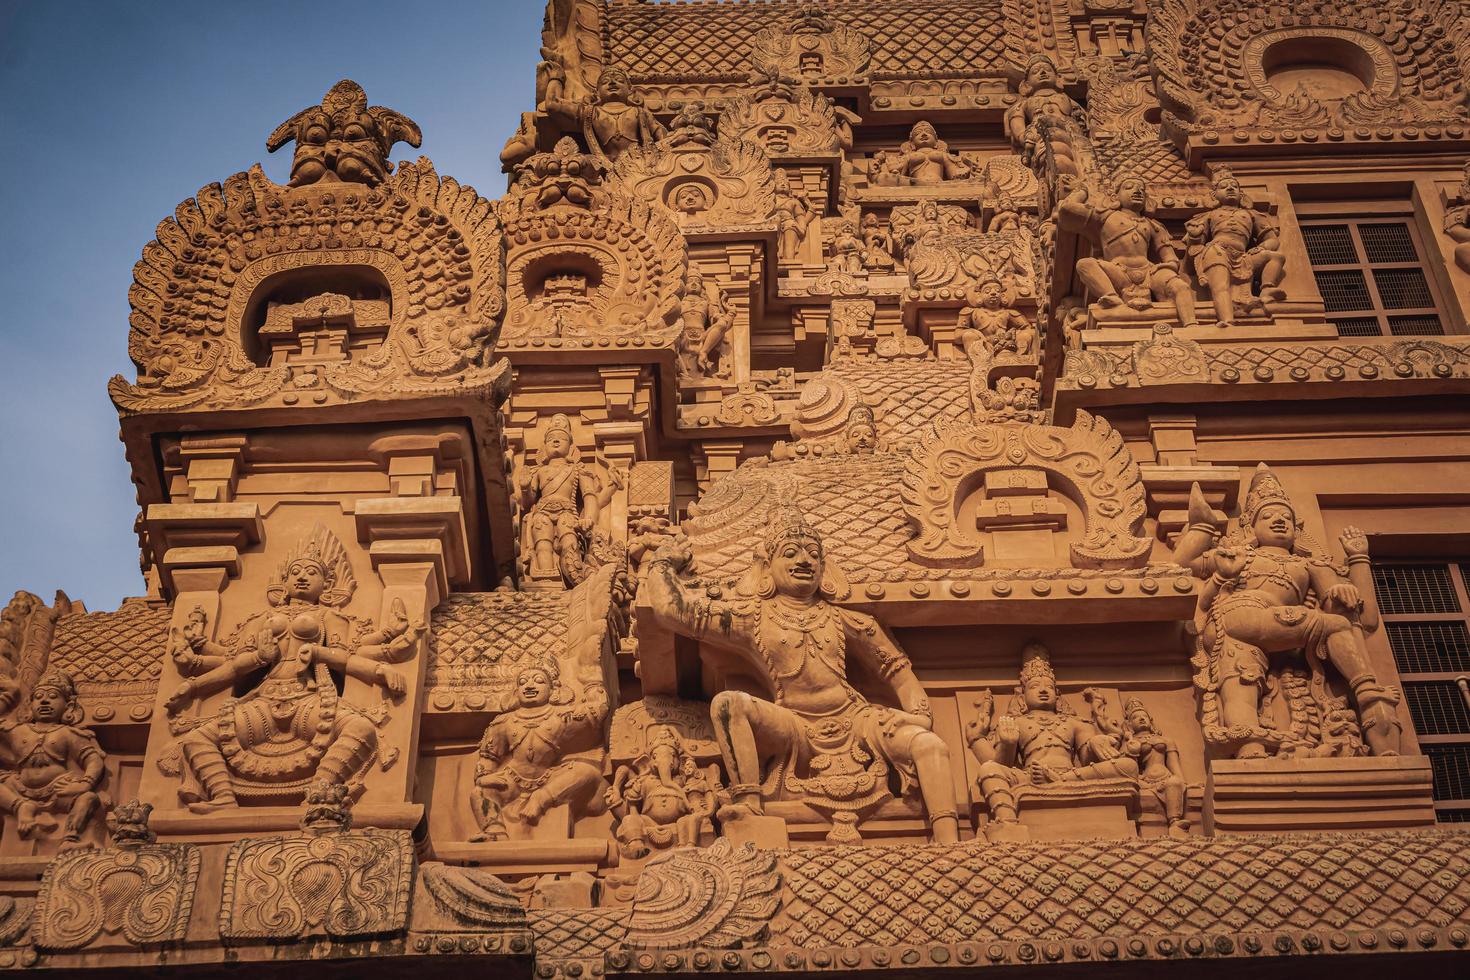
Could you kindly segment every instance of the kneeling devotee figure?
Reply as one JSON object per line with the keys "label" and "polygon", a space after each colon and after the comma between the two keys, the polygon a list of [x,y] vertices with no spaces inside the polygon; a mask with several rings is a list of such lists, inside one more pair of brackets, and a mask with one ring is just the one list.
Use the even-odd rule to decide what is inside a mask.
{"label": "kneeling devotee figure", "polygon": [[979,715],[966,732],[971,749],[981,764],[977,781],[990,815],[986,836],[1004,838],[1007,826],[1019,823],[1016,788],[1051,783],[1076,783],[1094,780],[1138,778],[1137,761],[1123,755],[1116,740],[1088,721],[1060,710],[1055,678],[1047,649],[1038,642],[1026,646],[1019,676],[1019,704],[1013,702],[1012,712],[993,719],[993,698],[988,691],[979,706]]}
{"label": "kneeling devotee figure", "polygon": [[[731,600],[717,599],[681,578],[693,556],[684,538],[663,547],[652,560],[648,579],[654,613],[668,628],[738,654],[766,683],[774,696],[769,700],[739,691],[722,691],[713,698],[711,709],[715,732],[730,779],[732,803],[718,813],[722,823],[762,814],[766,800],[795,800],[850,821],[887,800],[889,769],[898,773],[901,793],[917,783],[935,842],[957,841],[955,801],[947,746],[933,731],[929,703],[907,657],[873,617],[833,604],[843,585],[826,558],[821,538],[792,507],[775,511],[762,546]],[[848,680],[848,657],[857,658],[891,688],[901,709],[872,704]]]}

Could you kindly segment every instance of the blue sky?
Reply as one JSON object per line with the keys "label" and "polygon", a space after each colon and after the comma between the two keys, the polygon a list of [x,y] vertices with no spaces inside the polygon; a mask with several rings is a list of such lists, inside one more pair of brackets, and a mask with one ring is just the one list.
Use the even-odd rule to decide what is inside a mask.
{"label": "blue sky", "polygon": [[59,587],[98,610],[143,591],[133,525],[137,507],[105,382],[115,373],[133,374],[126,352],[131,269],[158,222],[200,187],[262,161],[272,178],[285,181],[291,149],[267,156],[263,142],[277,124],[320,98],[337,79],[350,76],[365,87],[370,101],[405,112],[424,130],[423,148],[396,147],[395,160],[428,154],[439,169],[493,197],[504,191],[497,152],[532,102],[543,3],[538,0],[420,3],[355,0],[349,3],[225,2],[0,0],[0,273],[0,604],[21,587],[47,598]]}

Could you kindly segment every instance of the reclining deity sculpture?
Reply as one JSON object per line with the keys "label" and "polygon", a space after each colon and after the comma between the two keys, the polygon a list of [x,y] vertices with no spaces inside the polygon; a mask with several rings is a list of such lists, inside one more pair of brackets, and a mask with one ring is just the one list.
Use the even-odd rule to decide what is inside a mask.
{"label": "reclining deity sculpture", "polygon": [[[1189,525],[1176,544],[1174,559],[1205,579],[1197,605],[1201,629],[1201,674],[1197,679],[1207,700],[1206,740],[1222,744],[1238,758],[1261,758],[1273,747],[1283,754],[1308,753],[1323,738],[1320,732],[1308,733],[1306,740],[1278,728],[1260,713],[1267,695],[1280,684],[1271,659],[1300,654],[1316,678],[1330,665],[1348,686],[1370,753],[1379,756],[1397,755],[1401,749],[1401,724],[1397,715],[1398,692],[1378,682],[1361,633],[1378,628],[1378,615],[1364,533],[1347,527],[1339,539],[1349,561],[1346,572],[1305,546],[1294,506],[1276,475],[1262,463],[1253,477],[1240,514],[1239,531],[1220,540],[1221,530],[1197,485],[1190,494]],[[1218,727],[1209,723],[1211,698],[1218,704]],[[1330,712],[1331,692],[1322,688],[1320,708]]]}
{"label": "reclining deity sculpture", "polygon": [[967,727],[966,738],[980,766],[977,783],[990,815],[984,832],[992,840],[1025,839],[1026,833],[1019,825],[1018,788],[1059,783],[1078,784],[1102,780],[1137,779],[1139,772],[1136,760],[1124,755],[1113,736],[1061,706],[1047,648],[1037,641],[1023,649],[1019,685],[1007,713],[995,718],[993,695],[987,690],[979,701],[977,718]]}
{"label": "reclining deity sculpture", "polygon": [[[61,851],[81,846],[81,839],[104,802],[99,790],[105,775],[106,757],[92,731],[80,725],[83,716],[71,675],[53,668],[43,673],[31,689],[28,705],[15,716],[0,722],[0,810],[14,818],[18,836],[25,840],[40,836],[48,829],[43,822],[48,815],[65,815],[60,837]],[[11,712],[19,688],[6,688],[0,695],[0,711]]]}
{"label": "reclining deity sculpture", "polygon": [[[410,625],[401,602],[394,603],[386,626],[370,633],[358,619],[337,611],[349,601],[356,585],[344,548],[335,535],[319,524],[285,556],[267,589],[268,610],[249,616],[223,645],[206,639],[203,613],[197,613],[171,640],[171,655],[184,680],[165,701],[178,740],[178,755],[166,754],[159,768],[185,776],[179,797],[196,813],[259,803],[299,802],[307,785],[319,779],[361,793],[361,779],[376,758],[385,769],[397,755],[380,752],[377,730],[386,720],[387,705],[359,706],[339,694],[339,679],[350,677],[382,689],[387,698],[399,699],[407,689],[405,676],[388,665],[411,660],[424,626]],[[255,684],[245,694],[227,700],[212,718],[188,720],[179,716],[186,705],[249,681]]]}
{"label": "reclining deity sculpture", "polygon": [[573,441],[570,419],[564,414],[554,415],[547,425],[537,463],[521,472],[516,481],[526,513],[530,552],[530,575],[533,580],[561,580],[568,588],[582,581],[593,569],[588,553],[602,512],[616,488],[614,471],[610,471],[606,483],[593,468],[584,463]]}
{"label": "reclining deity sculpture", "polygon": [[1009,138],[1025,164],[1044,176],[1048,168],[1045,157],[1049,155],[1051,174],[1061,184],[1076,181],[1091,165],[1086,111],[1062,90],[1056,65],[1048,55],[1038,54],[1028,60],[1019,90],[1020,97],[1005,114],[1004,124]]}
{"label": "reclining deity sculpture", "polygon": [[[1213,185],[1218,206],[1187,221],[1185,241],[1190,248],[1198,281],[1207,289],[1215,309],[1219,327],[1232,326],[1237,313],[1258,314],[1264,312],[1264,302],[1284,300],[1285,292],[1279,287],[1285,275],[1285,256],[1280,250],[1279,229],[1275,220],[1249,206],[1238,181],[1227,167],[1220,167],[1214,172]],[[1258,296],[1252,288],[1258,275],[1262,286]]]}
{"label": "reclining deity sculpture", "polygon": [[561,665],[550,656],[537,659],[518,670],[515,682],[515,706],[497,715],[487,727],[480,742],[475,770],[474,803],[479,830],[475,841],[524,840],[552,807],[569,804],[574,818],[589,813],[600,813],[606,787],[600,763],[584,756],[567,756],[595,748],[607,713],[607,695],[601,687],[593,684],[577,695],[561,680]]}
{"label": "reclining deity sculpture", "polygon": [[922,120],[914,124],[908,138],[893,157],[887,160],[884,165],[897,171],[903,184],[915,186],[933,186],[952,180],[969,179],[974,173],[974,167],[948,148],[947,144],[939,138],[932,124]]}
{"label": "reclining deity sculpture", "polygon": [[267,139],[267,148],[271,153],[294,140],[295,146],[289,185],[293,187],[332,181],[377,185],[386,179],[391,168],[389,154],[393,145],[401,141],[418,148],[422,137],[418,125],[401,113],[379,106],[368,107],[365,91],[355,82],[345,79],[335,84],[324,97],[320,105],[303,109],[278,126]]}
{"label": "reclining deity sculpture", "polygon": [[1086,184],[1080,185],[1059,205],[1057,222],[1062,230],[1075,232],[1092,242],[1101,255],[1081,258],[1076,263],[1076,273],[1104,312],[1126,306],[1141,312],[1150,310],[1153,300],[1172,301],[1182,327],[1197,327],[1192,287],[1179,271],[1180,264],[1168,231],[1158,222],[1144,214],[1146,185],[1141,178],[1126,175],[1116,183],[1117,203],[1093,204]]}
{"label": "reclining deity sculpture", "polygon": [[667,726],[656,726],[649,731],[647,750],[631,763],[618,766],[606,795],[607,804],[617,819],[614,834],[624,855],[635,859],[672,846],[690,847],[699,845],[702,832],[713,829],[710,821],[717,807],[719,787],[696,762],[675,730]]}
{"label": "reclining deity sculpture", "polygon": [[549,115],[565,124],[575,126],[585,139],[588,152],[611,165],[628,147],[654,144],[667,133],[633,89],[629,77],[622,68],[608,67],[601,72],[594,97],[586,100],[571,101],[558,97],[554,90],[541,107]]}
{"label": "reclining deity sculpture", "polygon": [[[852,827],[858,815],[887,800],[889,770],[895,770],[905,790],[917,783],[935,842],[957,841],[957,821],[948,749],[935,732],[927,697],[902,649],[871,616],[837,606],[833,600],[845,592],[845,582],[825,552],[821,537],[788,501],[774,506],[765,538],[750,568],[729,599],[715,598],[682,578],[693,558],[686,538],[667,544],[650,561],[647,586],[655,618],[668,628],[726,650],[742,658],[771,689],[770,700],[730,689],[716,694],[710,706],[714,729],[729,777],[732,802],[718,811],[723,825],[763,813],[767,800],[799,801]],[[887,684],[900,708],[873,704],[848,681],[849,658],[860,661]]]}

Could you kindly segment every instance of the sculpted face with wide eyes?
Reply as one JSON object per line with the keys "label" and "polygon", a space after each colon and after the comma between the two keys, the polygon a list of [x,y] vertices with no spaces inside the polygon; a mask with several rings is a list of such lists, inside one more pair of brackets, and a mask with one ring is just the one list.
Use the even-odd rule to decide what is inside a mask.
{"label": "sculpted face with wide eyes", "polygon": [[820,586],[822,558],[822,550],[820,542],[807,538],[793,538],[783,542],[771,559],[771,569],[777,591],[781,594],[804,599],[815,595]]}

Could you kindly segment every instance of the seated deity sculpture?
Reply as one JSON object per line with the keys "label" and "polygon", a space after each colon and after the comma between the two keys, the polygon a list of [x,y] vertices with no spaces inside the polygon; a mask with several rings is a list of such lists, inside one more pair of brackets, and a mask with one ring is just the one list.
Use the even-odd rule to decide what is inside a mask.
{"label": "seated deity sculpture", "polygon": [[[1213,185],[1218,206],[1188,220],[1185,241],[1190,247],[1198,280],[1208,291],[1216,312],[1218,324],[1223,327],[1231,326],[1237,313],[1258,314],[1264,312],[1264,302],[1284,300],[1285,292],[1279,287],[1285,275],[1285,256],[1280,250],[1279,228],[1273,218],[1252,208],[1245,202],[1241,185],[1228,168],[1220,167],[1214,172]],[[1258,296],[1252,288],[1258,275],[1262,286]]]}
{"label": "seated deity sculpture", "polygon": [[[904,790],[917,784],[935,841],[957,841],[957,820],[947,746],[935,733],[927,697],[906,656],[873,617],[833,604],[843,585],[825,553],[821,538],[788,503],[776,507],[762,546],[732,599],[717,599],[682,578],[693,557],[685,538],[667,545],[650,561],[648,584],[654,616],[668,628],[738,655],[770,687],[770,700],[741,691],[721,691],[710,705],[714,730],[729,776],[732,802],[718,812],[722,824],[764,814],[767,800],[795,800],[849,822],[889,798],[888,773],[895,771]],[[859,660],[890,688],[900,708],[873,704],[848,681],[848,658]]]}
{"label": "seated deity sculpture", "polygon": [[979,703],[978,716],[969,726],[965,736],[980,765],[977,783],[990,815],[986,836],[996,840],[1018,836],[1019,811],[1018,788],[1058,783],[1077,784],[1100,780],[1137,779],[1138,762],[1122,753],[1114,737],[1067,710],[1061,710],[1048,650],[1035,641],[1024,649],[1016,696],[1008,712],[995,718],[993,695],[987,690]]}
{"label": "seated deity sculpture", "polygon": [[594,97],[586,100],[570,101],[549,94],[542,107],[549,115],[565,124],[575,126],[583,134],[589,153],[613,163],[630,146],[651,145],[666,135],[666,131],[633,90],[627,73],[620,68],[608,67],[601,72]]}
{"label": "seated deity sculpture", "polygon": [[1152,716],[1140,698],[1130,698],[1124,706],[1122,730],[1122,753],[1136,761],[1140,787],[1153,796],[1162,808],[1171,837],[1184,838],[1189,836],[1189,824],[1185,814],[1187,784],[1184,777],[1179,749],[1176,743],[1159,732]]}
{"label": "seated deity sculpture", "polygon": [[1451,206],[1446,209],[1443,221],[1443,228],[1446,235],[1455,242],[1454,255],[1456,262],[1462,270],[1470,272],[1470,161],[1463,165],[1462,180],[1451,200]]}
{"label": "seated deity sculpture", "polygon": [[921,120],[912,127],[909,137],[901,146],[893,159],[884,163],[901,177],[900,183],[915,186],[934,186],[950,180],[969,179],[974,173],[974,167],[949,149],[930,123]]}
{"label": "seated deity sculpture", "polygon": [[522,470],[517,479],[522,505],[527,513],[531,579],[560,580],[569,587],[581,582],[594,568],[588,556],[599,518],[616,487],[612,473],[606,483],[593,468],[586,465],[573,441],[570,419],[564,414],[555,414],[547,425],[537,463]]}
{"label": "seated deity sculpture", "polygon": [[995,280],[988,280],[970,289],[967,294],[967,306],[961,309],[958,319],[956,341],[976,367],[983,358],[987,363],[1000,353],[1012,353],[1023,356],[1034,354],[1037,333],[1034,324],[1007,304],[1003,285]]}
{"label": "seated deity sculpture", "polygon": [[[1189,501],[1189,525],[1176,544],[1174,559],[1205,579],[1198,602],[1206,697],[1218,699],[1221,740],[1239,758],[1263,758],[1273,746],[1283,755],[1311,751],[1262,716],[1263,703],[1279,683],[1271,658],[1300,653],[1315,677],[1330,665],[1348,686],[1371,755],[1392,756],[1401,752],[1401,725],[1395,708],[1401,696],[1376,678],[1361,633],[1377,628],[1378,617],[1367,553],[1367,537],[1355,527],[1346,528],[1339,540],[1349,560],[1346,572],[1304,546],[1296,510],[1277,476],[1262,463],[1253,477],[1240,513],[1240,531],[1222,541],[1211,509],[1196,485]],[[1320,711],[1331,711],[1330,694],[1321,693]]]}
{"label": "seated deity sculpture", "polygon": [[[223,645],[206,639],[203,612],[197,612],[170,644],[174,663],[186,678],[167,699],[166,709],[173,718],[184,778],[179,797],[195,812],[266,802],[299,801],[306,786],[316,780],[345,785],[360,793],[362,777],[375,759],[383,759],[376,730],[386,721],[384,704],[370,709],[352,703],[339,693],[341,679],[350,677],[382,689],[390,698],[400,698],[408,688],[405,676],[388,665],[411,659],[423,627],[409,624],[402,603],[394,602],[388,624],[375,632],[337,609],[349,601],[356,584],[345,551],[336,536],[319,525],[287,554],[267,589],[268,610],[249,616]],[[246,683],[253,685],[246,692],[226,701],[214,716],[191,722],[178,716],[188,704]],[[181,766],[178,757],[166,756],[159,766],[173,772]]]}
{"label": "seated deity sculpture", "polygon": [[[0,810],[14,818],[19,837],[30,840],[47,830],[44,821],[50,815],[64,816],[60,838],[61,851],[80,846],[82,837],[104,803],[99,788],[105,776],[106,757],[93,733],[80,725],[82,714],[71,675],[55,669],[44,672],[31,689],[28,705],[15,716],[0,722]],[[10,712],[17,689],[8,689],[0,700],[0,710]]]}
{"label": "seated deity sculpture", "polygon": [[1023,162],[1035,169],[1041,169],[1040,153],[1044,147],[1048,151],[1057,177],[1078,178],[1085,168],[1081,158],[1087,141],[1087,121],[1085,110],[1061,89],[1058,72],[1054,62],[1046,54],[1037,54],[1028,61],[1018,100],[1006,113],[1004,121],[1007,133]]}
{"label": "seated deity sculpture", "polygon": [[474,810],[480,830],[475,841],[494,841],[527,837],[550,809],[563,804],[570,806],[573,816],[601,812],[605,786],[600,763],[584,757],[567,758],[570,753],[587,751],[598,740],[607,711],[607,696],[600,686],[589,686],[579,698],[561,682],[561,665],[552,657],[542,657],[518,670],[515,681],[515,706],[497,715],[488,725],[479,744],[474,780]]}
{"label": "seated deity sculpture", "polygon": [[832,259],[829,265],[830,270],[849,276],[863,276],[866,271],[863,260],[864,246],[849,223],[844,221],[839,223],[834,234],[831,246]]}
{"label": "seated deity sculpture", "polygon": [[1116,182],[1117,203],[1092,204],[1086,184],[1080,185],[1059,206],[1058,224],[1062,230],[1076,232],[1091,242],[1101,255],[1078,259],[1075,272],[1104,312],[1126,306],[1138,311],[1149,311],[1154,300],[1172,301],[1182,327],[1197,326],[1192,287],[1179,271],[1179,261],[1167,229],[1144,213],[1146,184],[1140,177],[1127,176]]}
{"label": "seated deity sculpture", "polygon": [[624,855],[635,859],[671,846],[691,847],[699,845],[702,832],[710,828],[718,801],[718,787],[688,753],[677,732],[665,725],[651,730],[646,751],[631,763],[617,767],[606,795],[608,807],[617,819],[614,834]]}

